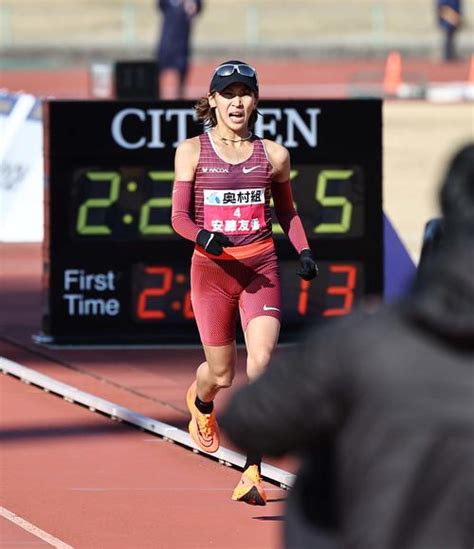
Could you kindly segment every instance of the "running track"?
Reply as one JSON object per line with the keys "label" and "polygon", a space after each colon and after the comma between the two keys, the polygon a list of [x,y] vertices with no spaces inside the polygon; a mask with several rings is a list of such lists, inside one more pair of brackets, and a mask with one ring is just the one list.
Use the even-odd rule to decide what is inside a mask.
{"label": "running track", "polygon": [[[58,547],[131,549],[140,548],[278,548],[286,491],[266,482],[269,498],[267,507],[253,507],[231,501],[230,494],[241,473],[182,447],[64,400],[8,375],[0,375],[2,466],[0,508],[6,509],[64,544]],[[41,247],[37,244],[0,244],[0,253],[4,259],[1,290],[2,330],[0,341],[0,355],[74,387],[185,430],[189,418],[184,405],[184,393],[201,358],[199,349],[89,350],[53,350],[35,345],[30,337],[40,329]],[[0,517],[2,548],[48,546],[39,537],[8,519]],[[288,459],[273,464],[287,470],[294,470],[294,463]],[[243,383],[243,356],[240,352],[237,384]],[[224,394],[218,399],[218,411],[229,396]],[[222,445],[233,448],[225,439]]]}
{"label": "running track", "polygon": [[[364,89],[364,84],[382,85],[385,68],[385,59],[370,61],[353,60],[327,61],[310,61],[306,60],[280,61],[254,60],[259,74],[262,97],[275,98],[295,97],[300,98],[345,97],[357,92],[357,87]],[[41,96],[53,96],[59,98],[89,98],[91,85],[88,67],[61,70],[3,71],[0,75],[0,88],[5,88],[11,91],[23,91]],[[402,61],[402,81],[413,84],[428,83],[465,82],[469,75],[469,59],[448,64],[437,61],[410,58]],[[187,96],[194,99],[206,92],[210,76],[220,59],[203,63],[195,63],[191,69]],[[165,88],[163,95],[167,92]]]}

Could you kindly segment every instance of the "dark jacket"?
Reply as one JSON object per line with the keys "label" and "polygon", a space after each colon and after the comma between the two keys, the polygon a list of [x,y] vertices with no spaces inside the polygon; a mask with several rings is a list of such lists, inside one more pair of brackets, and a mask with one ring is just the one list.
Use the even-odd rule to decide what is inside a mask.
{"label": "dark jacket", "polygon": [[[184,7],[183,0],[158,0],[158,6],[163,15],[161,31],[157,47],[157,58],[159,69],[175,69],[184,75],[188,70],[190,51],[190,36],[191,32],[192,18],[186,11]],[[201,0],[195,0],[196,8],[196,15],[202,10],[202,4]]]}
{"label": "dark jacket", "polygon": [[290,491],[287,504],[286,548],[336,547],[346,549],[468,549],[474,544],[472,513],[474,507],[474,433],[473,429],[474,375],[474,245],[471,241],[451,244],[437,255],[436,264],[427,269],[418,289],[406,302],[372,313],[361,313],[326,327],[314,329],[295,355],[271,365],[265,374],[233,397],[220,422],[233,441],[244,450],[277,456],[290,452],[302,452],[304,457],[295,485]]}
{"label": "dark jacket", "polygon": [[436,0],[437,11],[438,21],[438,25],[446,30],[456,30],[461,24],[461,0]]}

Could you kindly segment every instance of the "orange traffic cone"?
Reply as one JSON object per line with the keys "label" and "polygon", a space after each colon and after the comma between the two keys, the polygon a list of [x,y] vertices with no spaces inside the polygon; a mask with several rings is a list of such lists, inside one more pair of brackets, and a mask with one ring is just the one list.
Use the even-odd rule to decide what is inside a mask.
{"label": "orange traffic cone", "polygon": [[465,99],[470,100],[470,101],[474,100],[474,54],[471,55],[468,76],[464,94]]}
{"label": "orange traffic cone", "polygon": [[391,51],[388,56],[385,67],[385,71],[383,85],[383,89],[386,95],[396,95],[397,91],[400,86],[402,82],[402,62],[400,53],[396,51]]}
{"label": "orange traffic cone", "polygon": [[469,68],[468,79],[468,85],[473,86],[474,86],[474,54],[471,54],[470,64]]}

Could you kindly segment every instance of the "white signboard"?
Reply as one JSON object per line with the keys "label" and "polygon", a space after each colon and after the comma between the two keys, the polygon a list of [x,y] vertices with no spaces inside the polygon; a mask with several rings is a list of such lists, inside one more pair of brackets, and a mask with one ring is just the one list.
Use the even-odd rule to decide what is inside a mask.
{"label": "white signboard", "polygon": [[0,92],[0,241],[11,242],[28,242],[43,241],[43,167],[41,101],[30,94],[12,94]]}

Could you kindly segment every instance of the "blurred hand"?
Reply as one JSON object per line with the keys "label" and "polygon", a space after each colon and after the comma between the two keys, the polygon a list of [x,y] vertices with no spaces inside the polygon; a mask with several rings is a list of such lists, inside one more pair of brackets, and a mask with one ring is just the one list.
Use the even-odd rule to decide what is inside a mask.
{"label": "blurred hand", "polygon": [[298,275],[304,280],[308,281],[314,279],[318,274],[318,268],[316,263],[313,257],[311,250],[306,249],[301,252],[299,257],[300,263],[300,267],[297,271],[297,275]]}
{"label": "blurred hand", "polygon": [[189,17],[193,17],[197,12],[197,5],[195,1],[196,0],[184,0],[184,2],[183,6],[185,11]]}

